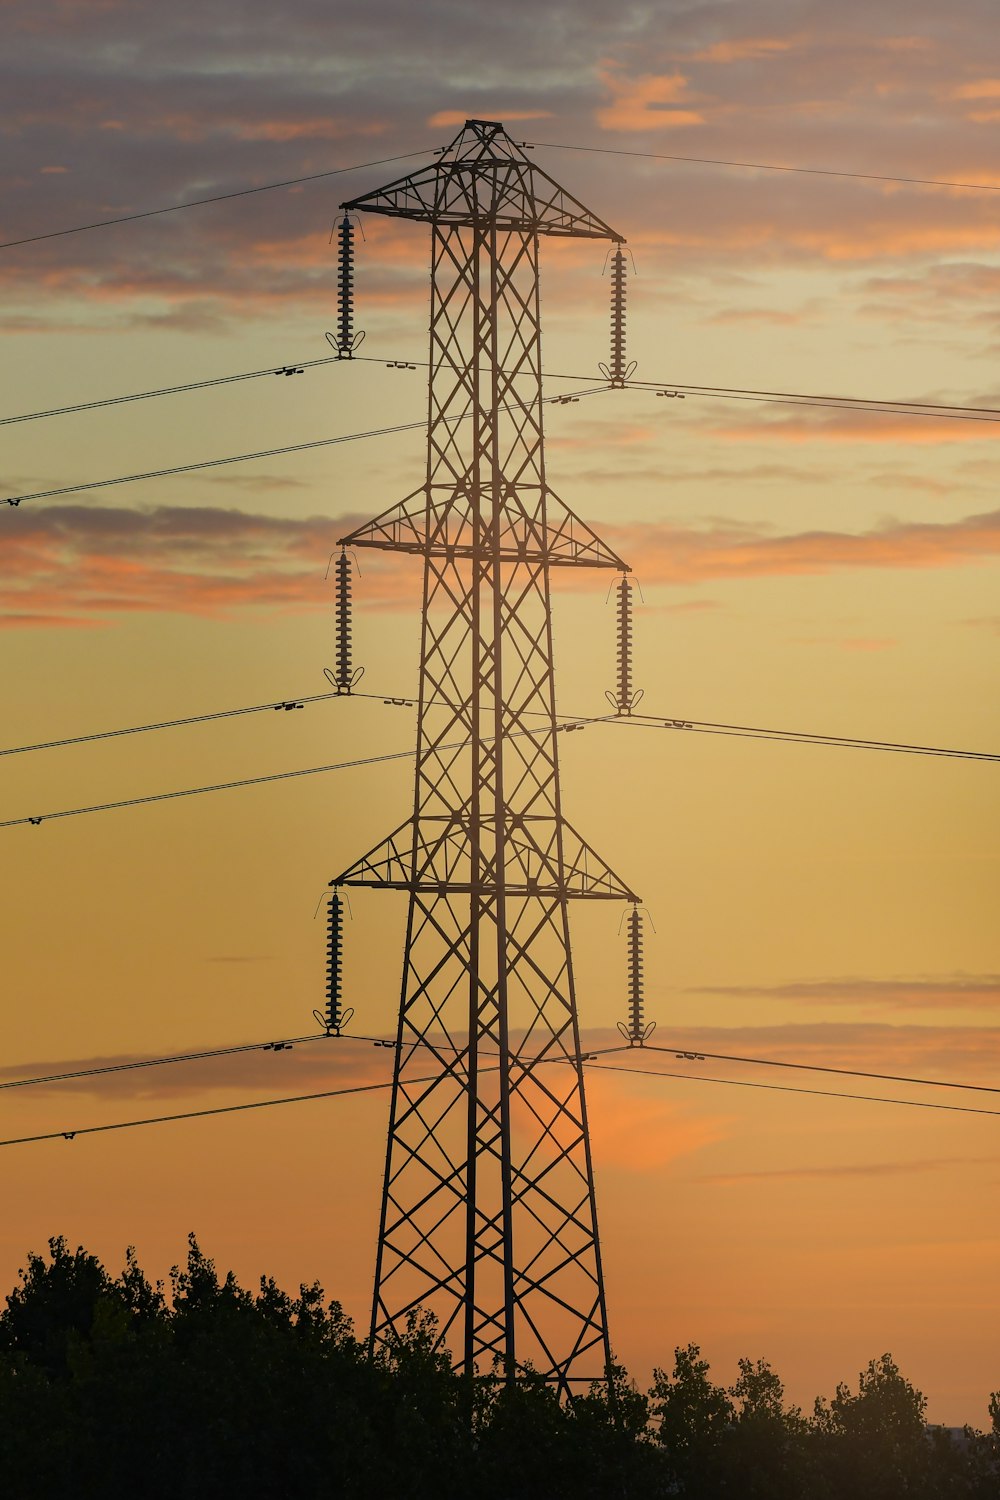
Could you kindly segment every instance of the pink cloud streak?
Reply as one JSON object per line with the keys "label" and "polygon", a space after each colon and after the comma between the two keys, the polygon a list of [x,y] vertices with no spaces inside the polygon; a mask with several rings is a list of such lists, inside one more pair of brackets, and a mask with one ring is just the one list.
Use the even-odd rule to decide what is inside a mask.
{"label": "pink cloud streak", "polygon": [[[5,514],[0,582],[0,626],[23,627],[28,621],[51,625],[56,618],[91,623],[130,612],[163,612],[223,618],[243,609],[318,610],[330,607],[330,586],[322,578],[331,550],[358,518],[278,520],[233,509],[162,507],[140,510],[79,504]],[[812,576],[850,569],[929,569],[980,565],[1000,556],[1000,510],[944,522],[887,522],[867,532],[812,531],[780,534],[723,519],[704,526],[665,522],[618,524],[601,528],[608,543],[640,569],[645,583],[688,584],[774,577]],[[365,573],[364,604],[376,608],[413,607],[417,598],[420,565],[412,558],[369,552]],[[583,586],[578,575],[566,577],[555,570],[556,585]]]}

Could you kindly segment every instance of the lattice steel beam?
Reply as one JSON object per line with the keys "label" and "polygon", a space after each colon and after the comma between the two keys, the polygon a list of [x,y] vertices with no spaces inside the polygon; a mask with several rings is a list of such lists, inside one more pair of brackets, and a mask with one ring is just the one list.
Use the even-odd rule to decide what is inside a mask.
{"label": "lattice steel beam", "polygon": [[330,883],[406,890],[408,914],[371,1333],[373,1342],[393,1339],[420,1305],[438,1314],[438,1336],[469,1375],[498,1361],[509,1380],[529,1360],[564,1391],[605,1373],[610,1357],[568,917],[570,899],[638,899],[565,820],[561,805],[551,630],[550,569],[555,566],[627,567],[623,561],[549,490],[544,459],[538,260],[540,235],[621,238],[536,166],[494,122],[471,121],[434,164],[344,206],[431,224],[430,386],[426,476],[421,488],[344,539],[345,544],[420,555],[424,573],[416,769],[412,818]]}

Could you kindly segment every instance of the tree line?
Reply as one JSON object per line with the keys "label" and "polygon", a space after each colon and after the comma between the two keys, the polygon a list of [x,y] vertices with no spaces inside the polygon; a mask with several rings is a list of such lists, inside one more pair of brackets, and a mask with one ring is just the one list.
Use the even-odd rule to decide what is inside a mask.
{"label": "tree line", "polygon": [[492,1375],[466,1382],[436,1348],[431,1317],[416,1315],[396,1347],[369,1355],[340,1306],[315,1283],[291,1297],[267,1277],[253,1294],[216,1268],[190,1235],[186,1264],[171,1271],[169,1286],[150,1284],[131,1250],[116,1278],[94,1256],[55,1237],[46,1256],[32,1253],[0,1316],[0,1494],[10,1500],[168,1500],[238,1495],[243,1500],[400,1497],[404,1500],[588,1500],[592,1497],[674,1497],[695,1500],[1000,1500],[1000,1390],[990,1398],[990,1432],[928,1427],[923,1397],[886,1353],[862,1370],[855,1390],[843,1383],[808,1414],[786,1403],[782,1381],[764,1360],[742,1359],[734,1386],[716,1385],[697,1345],[676,1348],[672,1370],[656,1370],[651,1388],[642,1393],[622,1368],[567,1405],[530,1369],[511,1387]]}

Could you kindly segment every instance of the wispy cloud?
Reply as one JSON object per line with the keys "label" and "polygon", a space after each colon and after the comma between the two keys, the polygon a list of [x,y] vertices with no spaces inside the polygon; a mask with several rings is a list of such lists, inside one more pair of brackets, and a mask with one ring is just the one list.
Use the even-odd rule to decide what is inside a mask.
{"label": "wispy cloud", "polygon": [[695,992],[754,998],[788,999],[826,1004],[875,1005],[896,1009],[985,1008],[1000,1008],[1000,974],[958,974],[880,979],[853,977],[787,982],[770,985],[701,986]]}
{"label": "wispy cloud", "polygon": [[325,1039],[316,1043],[299,1043],[289,1050],[260,1050],[153,1067],[134,1066],[144,1061],[144,1054],[100,1054],[84,1058],[29,1060],[20,1065],[0,1067],[0,1083],[96,1069],[116,1069],[89,1077],[43,1083],[5,1092],[8,1103],[51,1095],[113,1100],[186,1097],[193,1095],[257,1091],[261,1096],[299,1093],[391,1079],[391,1054],[363,1042]]}
{"label": "wispy cloud", "polygon": [[801,406],[796,412],[786,409],[781,415],[763,410],[753,418],[734,420],[725,415],[710,418],[710,424],[718,436],[732,442],[814,444],[818,442],[864,444],[932,445],[936,446],[990,442],[1000,439],[1000,422],[990,419],[939,417],[917,413],[895,413],[878,410],[838,409]]}
{"label": "wispy cloud", "polygon": [[691,55],[693,61],[727,65],[733,63],[771,58],[792,50],[796,43],[793,37],[772,36],[768,37],[736,37],[717,42]]}
{"label": "wispy cloud", "polygon": [[[867,170],[876,138],[881,166],[905,175],[998,182],[988,118],[997,110],[996,83],[976,44],[994,20],[988,0],[965,0],[960,18],[937,15],[927,33],[853,0],[839,6],[835,26],[790,25],[786,7],[760,0],[728,12],[696,0],[664,24],[660,8],[630,4],[611,11],[596,0],[513,1],[502,7],[465,7],[458,21],[449,0],[426,0],[418,9],[399,0],[297,8],[294,28],[257,0],[236,8],[221,0],[217,33],[208,37],[193,0],[138,14],[128,5],[38,0],[30,7],[8,5],[0,81],[5,99],[2,237],[15,237],[427,147],[433,149],[469,114],[518,122],[545,121],[558,140],[689,151],[692,155]],[[762,262],[906,262],[994,246],[995,229],[989,195],[918,191],[829,179],[816,183],[694,167],[683,169],[583,156],[558,160],[568,188],[628,222],[630,233],[677,269]],[[199,301],[220,322],[330,304],[335,262],[327,241],[334,184],[319,183],[121,231],[68,237],[4,254],[0,293],[14,327],[44,295],[43,319],[64,327],[67,303],[107,319],[154,318],[183,303],[192,329]],[[366,254],[369,298],[425,292],[425,242],[410,233],[408,271],[377,232]],[[362,190],[387,175],[384,167],[340,181]]]}
{"label": "wispy cloud", "polygon": [[656,523],[608,528],[608,539],[620,554],[629,557],[649,581],[680,583],[753,577],[811,575],[858,568],[942,568],[975,564],[1000,553],[1000,510],[946,522],[888,521],[866,532],[813,531],[776,534],[722,520],[699,528]]}
{"label": "wispy cloud", "polygon": [[[613,1028],[588,1028],[581,1038],[586,1049],[620,1048],[631,1064],[640,1061],[650,1071],[697,1073],[704,1070],[689,1059],[676,1059],[675,1052],[702,1052],[900,1073],[921,1069],[972,1082],[991,1081],[1000,1049],[1000,1027],[800,1021],[778,1025],[661,1027],[653,1039],[663,1050],[628,1051]],[[88,1078],[31,1086],[30,1097],[61,1093],[113,1098],[165,1096],[271,1088],[294,1092],[383,1079],[391,1073],[390,1054],[366,1041],[345,1038],[297,1044],[292,1050],[260,1050],[150,1068],[133,1068],[146,1054],[132,1053],[33,1059],[0,1067],[0,1082],[104,1068],[119,1069]],[[728,1117],[689,1113],[690,1101],[667,1095],[638,1094],[624,1077],[594,1068],[587,1072],[588,1093],[602,1104],[601,1136],[610,1151],[636,1151],[645,1124],[658,1123],[688,1149],[697,1149],[726,1134]],[[735,1063],[727,1069],[735,1076],[805,1084],[808,1080],[755,1069],[749,1076]],[[27,1098],[30,1091],[10,1090],[7,1099]],[[654,1150],[672,1155],[680,1152],[660,1142]],[[275,1032],[274,1041],[288,1036]]]}
{"label": "wispy cloud", "polygon": [[614,132],[657,131],[704,124],[704,118],[697,110],[687,107],[688,79],[679,73],[628,75],[618,63],[608,62],[601,70],[601,80],[612,102],[597,111],[597,120],[603,129]]}
{"label": "wispy cloud", "polygon": [[[661,1026],[653,1038],[654,1046],[632,1056],[646,1067],[697,1077],[705,1073],[789,1086],[878,1094],[896,1086],[887,1081],[889,1075],[981,1085],[988,1090],[996,1089],[1000,1064],[1000,1025],[965,1025],[946,1020],[906,1024],[861,1019],[840,1021],[800,1019],[772,1025],[752,1024]],[[884,1077],[847,1079],[781,1067],[760,1066],[769,1063],[852,1070]],[[941,1098],[1000,1110],[1000,1094],[949,1096],[942,1092]],[[706,1054],[704,1064],[684,1054]],[[911,1098],[914,1085],[897,1086]],[[607,1032],[606,1045],[615,1039]],[[601,1045],[597,1038],[587,1045]],[[751,1059],[748,1064],[732,1060]]]}
{"label": "wispy cloud", "polygon": [[[306,610],[328,608],[331,595],[322,573],[339,537],[360,521],[358,516],[279,518],[216,506],[134,509],[81,503],[20,508],[4,516],[3,556],[0,560],[0,625],[105,620],[136,612],[165,612],[223,618],[245,609]],[[1000,510],[946,522],[888,522],[867,532],[808,531],[779,534],[762,525],[721,519],[704,524],[637,523],[602,527],[609,543],[639,569],[644,583],[699,584],[735,579],[812,575],[857,568],[938,568],[975,565],[1000,553]],[[417,596],[420,572],[411,559],[375,553],[365,571],[365,599],[369,608],[412,606]],[[580,586],[575,577],[559,582]]]}
{"label": "wispy cloud", "polygon": [[602,1076],[593,1070],[587,1074],[586,1084],[592,1143],[596,1158],[603,1167],[612,1166],[629,1171],[640,1172],[660,1168],[729,1137],[733,1130],[733,1116],[704,1112],[690,1102],[636,1091],[635,1080],[608,1073]]}
{"label": "wispy cloud", "polygon": [[791,1168],[706,1175],[699,1178],[701,1182],[724,1186],[739,1185],[747,1183],[814,1181],[850,1178],[881,1178],[927,1174],[980,1166],[993,1167],[1000,1161],[1000,1156],[974,1157],[962,1156],[865,1163],[854,1163],[831,1165],[806,1165]]}
{"label": "wispy cloud", "polygon": [[868,653],[884,651],[899,645],[898,639],[851,636],[849,637],[810,636],[794,638],[794,644],[810,646],[830,646],[844,651]]}

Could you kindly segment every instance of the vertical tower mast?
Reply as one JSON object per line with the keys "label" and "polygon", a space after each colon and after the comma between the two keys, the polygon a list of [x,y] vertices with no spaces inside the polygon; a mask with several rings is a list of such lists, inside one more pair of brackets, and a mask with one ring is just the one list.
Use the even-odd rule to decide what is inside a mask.
{"label": "vertical tower mast", "polygon": [[412,818],[338,877],[335,884],[395,888],[409,893],[405,953],[372,1318],[373,1341],[391,1340],[418,1306],[430,1307],[439,1318],[438,1336],[469,1375],[499,1360],[508,1379],[528,1360],[564,1390],[605,1373],[609,1349],[568,920],[569,899],[637,899],[563,818],[558,774],[549,581],[551,566],[627,566],[548,488],[543,449],[538,262],[539,235],[621,238],[531,162],[497,123],[471,120],[434,164],[343,206],[427,222],[432,234],[429,413],[426,478],[421,488],[343,541],[422,556],[424,574],[416,771]]}

